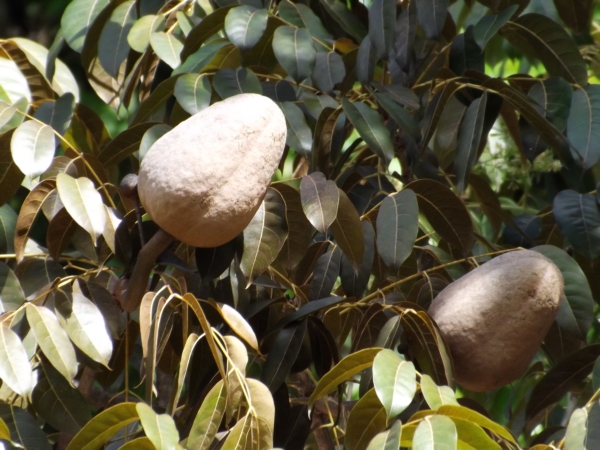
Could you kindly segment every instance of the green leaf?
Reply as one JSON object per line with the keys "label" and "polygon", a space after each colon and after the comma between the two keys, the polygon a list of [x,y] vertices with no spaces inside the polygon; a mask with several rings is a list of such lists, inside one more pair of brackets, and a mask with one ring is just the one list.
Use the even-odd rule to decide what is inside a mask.
{"label": "green leaf", "polygon": [[212,92],[210,81],[206,75],[190,73],[183,75],[177,79],[174,90],[174,95],[178,102],[186,112],[193,115],[209,106]]}
{"label": "green leaf", "polygon": [[456,399],[456,396],[453,390],[448,386],[440,386],[436,385],[432,378],[426,374],[422,374],[420,384],[423,395],[430,408],[434,410],[445,404],[454,405],[459,405]]}
{"label": "green leaf", "polygon": [[476,424],[469,421],[456,418],[452,418],[457,430],[458,438],[458,448],[485,450],[501,450],[500,445],[493,440],[481,427]]}
{"label": "green leaf", "polygon": [[11,120],[14,115],[17,111],[17,108],[8,104],[4,102],[0,101],[0,129]]}
{"label": "green leaf", "polygon": [[584,88],[576,90],[573,95],[571,103],[571,108],[567,124],[567,135],[577,155],[581,158],[584,168],[589,168],[596,164],[600,159],[600,86],[594,85],[589,85]]}
{"label": "green leaf", "polygon": [[66,450],[99,450],[122,428],[140,419],[136,409],[136,403],[130,402],[124,402],[110,407],[101,412],[85,425],[71,441]]}
{"label": "green leaf", "polygon": [[375,392],[375,389],[371,389],[354,405],[347,422],[344,440],[345,448],[352,450],[365,449],[371,440],[379,433],[385,430],[387,424],[386,415],[386,411]]}
{"label": "green leaf", "polygon": [[[564,292],[566,299],[561,302],[561,306],[556,319],[559,325],[571,334],[578,337],[584,341],[591,326],[593,314],[594,302],[591,290],[587,279],[584,273],[575,260],[569,256],[567,252],[554,246],[548,245],[531,248],[549,258],[560,270],[562,274],[564,282]],[[568,328],[564,326],[563,313],[574,319],[576,326]],[[567,323],[571,323],[570,319]]]}
{"label": "green leaf", "polygon": [[[141,145],[141,141],[147,131],[158,124],[155,122],[146,122],[133,125],[120,133],[104,147],[98,156],[101,163],[106,167],[117,164],[125,159],[139,149]],[[162,83],[146,101],[150,101],[157,90],[161,90]],[[172,80],[174,86],[177,78],[173,77],[166,81]],[[168,96],[169,98],[173,92],[173,86],[171,86]],[[140,108],[139,113],[146,103],[145,101]],[[165,97],[162,101],[166,101]],[[136,123],[138,117],[136,116]]]}
{"label": "green leaf", "polygon": [[593,344],[576,351],[562,360],[548,371],[544,377],[539,381],[533,390],[526,406],[526,414],[527,418],[533,417],[541,411],[557,402],[569,391],[573,389],[589,375],[592,371],[596,360],[600,355],[600,344]]}
{"label": "green leaf", "polygon": [[455,98],[454,95],[457,90],[457,86],[455,82],[451,81],[446,83],[442,91],[437,93],[428,103],[425,115],[422,121],[422,130],[423,138],[421,141],[421,150],[423,151],[429,142],[437,128],[443,113],[451,99]]}
{"label": "green leaf", "polygon": [[484,416],[468,408],[462,406],[448,405],[441,405],[436,412],[436,415],[441,415],[449,417],[453,419],[459,419],[474,423],[494,433],[515,444],[517,443],[515,439],[509,431],[504,427],[496,423]]}
{"label": "green leaf", "polygon": [[356,40],[356,42],[361,42],[367,34],[367,31],[361,21],[347,8],[346,3],[339,0],[319,0],[320,3],[327,12],[342,29]]}
{"label": "green leaf", "polygon": [[382,202],[379,208],[376,224],[377,234],[377,246],[379,255],[387,266],[393,271],[398,271],[403,263],[412,252],[412,248],[418,233],[418,219],[419,209],[416,195],[412,190],[404,188],[401,192],[387,196]]}
{"label": "green leaf", "polygon": [[287,26],[280,26],[275,31],[273,38],[273,50],[278,61],[286,72],[298,83],[310,76],[315,66],[316,60],[316,51],[314,47],[310,33],[305,28],[294,28]]}
{"label": "green leaf", "polygon": [[226,68],[218,71],[213,78],[213,85],[215,90],[219,95],[223,99],[243,93],[247,93],[262,94],[262,88],[259,80],[252,70],[245,68],[239,68],[236,70]]}
{"label": "green leaf", "polygon": [[11,130],[0,135],[0,205],[3,205],[8,202],[12,198],[19,188],[24,178],[24,175],[15,163],[12,156],[11,149],[11,143],[14,130]]}
{"label": "green leaf", "polygon": [[387,59],[393,45],[395,36],[394,34],[396,21],[396,4],[395,0],[374,0],[369,9],[369,38],[375,50],[376,56],[381,59]]}
{"label": "green leaf", "polygon": [[57,177],[57,188],[60,198],[66,209],[74,220],[86,231],[90,234],[95,243],[99,236],[103,233],[106,223],[106,211],[100,193],[96,190],[92,181],[86,177],[75,179],[64,173],[60,173]]}
{"label": "green leaf", "polygon": [[181,60],[185,62],[188,57],[199,50],[204,42],[218,32],[223,28],[225,19],[231,7],[223,7],[217,9],[206,17],[197,25],[193,28],[186,38],[183,50],[181,52]]}
{"label": "green leaf", "polygon": [[450,418],[442,416],[426,416],[419,424],[414,434],[412,448],[415,450],[448,450],[457,448],[458,435],[455,424]]}
{"label": "green leaf", "polygon": [[308,157],[312,149],[312,140],[313,142],[312,132],[306,121],[304,114],[298,106],[292,102],[281,102],[280,106],[286,118],[287,129],[286,144],[303,156]]}
{"label": "green leaf", "polygon": [[373,79],[377,59],[375,55],[375,50],[368,35],[361,42],[356,58],[356,77],[359,82],[365,85],[369,85]]}
{"label": "green leaf", "polygon": [[244,246],[240,264],[240,268],[249,281],[257,275],[265,271],[278,255],[288,235],[287,225],[285,221],[285,204],[279,192],[273,189],[269,189],[261,205],[248,225],[243,232],[244,240]]}
{"label": "green leaf", "polygon": [[75,352],[67,334],[60,325],[58,319],[48,308],[35,306],[34,304],[28,303],[26,307],[26,311],[27,319],[39,346],[52,365],[71,383],[77,372],[77,362]]}
{"label": "green leaf", "polygon": [[350,121],[358,133],[364,140],[372,151],[383,160],[386,165],[391,161],[394,155],[394,150],[390,134],[388,130],[383,123],[381,116],[373,109],[363,102],[358,102],[352,103],[346,97],[342,97],[342,106]]}
{"label": "green leaf", "polygon": [[81,52],[83,48],[84,40],[91,25],[100,13],[109,2],[109,0],[73,0],[68,5],[61,18],[61,29],[64,37],[70,47],[77,52]]}
{"label": "green leaf", "polygon": [[417,386],[415,369],[413,363],[403,360],[398,354],[391,350],[387,349],[383,349],[378,353],[373,362],[373,379],[374,387],[378,397],[385,409],[387,416],[389,422],[402,412],[411,403],[416,391]]}
{"label": "green leaf", "polygon": [[0,418],[9,429],[11,436],[11,440],[22,445],[22,448],[40,450],[50,450],[53,448],[48,442],[46,435],[35,418],[25,410],[16,406],[2,402],[0,405]]}
{"label": "green leaf", "polygon": [[400,447],[400,443],[402,428],[402,423],[398,420],[393,423],[389,430],[380,433],[375,436],[370,442],[366,450],[396,450]]}
{"label": "green leaf", "polygon": [[320,256],[317,261],[313,271],[313,277],[310,284],[309,297],[312,300],[316,300],[330,296],[332,290],[339,275],[341,260],[341,253],[340,248],[336,246],[331,252],[328,252]]}
{"label": "green leaf", "polygon": [[261,381],[269,388],[271,392],[276,392],[289,374],[299,353],[305,338],[307,326],[307,319],[296,323],[291,324],[281,330],[276,337],[271,348],[268,353],[266,361],[262,368]]}
{"label": "green leaf", "polygon": [[38,382],[33,391],[32,398],[33,405],[37,413],[55,429],[74,435],[93,417],[89,407],[80,391],[72,387],[61,374],[56,371],[51,365],[42,363],[41,366],[44,377]]}
{"label": "green leaf", "polygon": [[227,393],[222,380],[219,380],[215,386],[211,389],[203,401],[201,406],[194,420],[187,442],[188,448],[194,448],[200,450],[205,450],[209,448],[217,433],[224,413]]}
{"label": "green leaf", "polygon": [[15,311],[25,302],[25,296],[18,279],[8,265],[0,261],[0,313]]}
{"label": "green leaf", "polygon": [[448,0],[415,0],[417,8],[417,16],[418,22],[424,33],[427,38],[437,40],[440,38],[446,20],[446,16],[448,8]]}
{"label": "green leaf", "polygon": [[569,450],[586,450],[585,442],[587,427],[588,413],[586,408],[577,408],[572,413],[567,427],[564,442],[564,449]]}
{"label": "green leaf", "polygon": [[454,164],[457,178],[457,189],[463,193],[467,186],[471,171],[477,159],[479,149],[481,145],[482,138],[487,138],[482,135],[487,99],[487,91],[482,96],[471,103],[467,109],[459,130]]}
{"label": "green leaf", "polygon": [[582,86],[586,86],[588,82],[587,68],[584,60],[575,42],[569,35],[565,29],[549,18],[543,15],[535,13],[523,15],[501,27],[501,34],[512,44],[531,58],[541,60],[549,74],[562,77],[571,83],[576,83]]}
{"label": "green leaf", "polygon": [[[139,159],[142,160],[146,153],[157,140],[173,128],[169,125],[163,124],[157,124],[146,130],[146,131],[143,135],[139,145]],[[191,75],[195,78],[197,75]]]}
{"label": "green leaf", "polygon": [[[50,101],[42,103],[34,115],[35,118],[52,127],[54,131],[60,135],[64,135],[69,126],[73,116],[75,105],[75,98],[72,93],[66,93],[55,101]],[[56,146],[59,142],[58,137],[55,137]]]}
{"label": "green leaf", "polygon": [[[0,254],[10,253],[14,253],[14,247],[13,238],[16,228],[17,214],[9,205],[5,204],[5,205],[0,206]],[[0,286],[2,286],[1,282]]]}
{"label": "green leaf", "polygon": [[262,36],[267,26],[268,13],[266,9],[258,9],[247,5],[244,5],[230,9],[227,15],[224,23],[226,34],[230,41],[240,49],[240,51],[244,52],[254,47],[258,42]]}
{"label": "green leaf", "polygon": [[288,324],[301,319],[311,314],[319,311],[323,309],[345,301],[344,297],[327,297],[329,298],[311,301],[292,313],[286,315],[275,324],[271,330],[271,333],[278,331]]}
{"label": "green leaf", "polygon": [[315,86],[321,91],[327,93],[331,93],[336,85],[344,80],[346,73],[345,67],[342,58],[337,53],[333,52],[317,52],[315,67],[312,77]]}
{"label": "green leaf", "polygon": [[309,221],[316,229],[322,233],[326,233],[331,224],[336,220],[340,198],[338,189],[335,182],[326,179],[322,173],[317,172],[302,177],[300,185],[300,192],[302,207],[306,216]]}
{"label": "green leaf", "polygon": [[11,144],[11,152],[14,162],[24,175],[33,178],[37,177],[47,170],[50,165],[54,156],[55,148],[54,134],[51,127],[33,120],[30,120],[23,123],[16,129],[12,135]]}
{"label": "green leaf", "polygon": [[125,444],[119,447],[119,450],[156,450],[156,448],[152,442],[149,438],[144,436],[145,437],[136,438],[129,441]]}
{"label": "green leaf", "polygon": [[416,141],[420,140],[420,131],[418,125],[411,115],[403,108],[396,103],[392,95],[388,94],[375,93],[375,96],[383,109],[387,112],[396,123],[401,130],[411,136]]}
{"label": "green leaf", "polygon": [[150,42],[151,35],[156,31],[163,28],[165,24],[165,15],[145,15],[136,21],[134,25],[131,28],[127,36],[127,40],[132,49],[142,54],[147,48]]}
{"label": "green leaf", "polygon": [[363,231],[364,241],[364,250],[362,260],[358,268],[344,255],[342,256],[340,276],[342,287],[346,296],[350,296],[358,298],[362,298],[364,292],[368,285],[372,269],[375,256],[375,233],[371,222],[366,219],[361,221]]}
{"label": "green leaf", "polygon": [[102,66],[107,73],[114,78],[118,78],[119,72],[122,62],[126,59],[130,49],[127,38],[130,31],[137,19],[136,1],[132,0],[128,0],[116,7],[112,13],[108,22],[104,25],[98,43],[98,58]]}
{"label": "green leaf", "polygon": [[157,414],[151,407],[141,402],[136,404],[136,410],[138,414],[145,433],[157,450],[176,450],[179,439],[179,434],[175,425],[173,418],[167,414]]}
{"label": "green leaf", "polygon": [[74,291],[72,295],[71,310],[70,314],[64,316],[59,314],[59,320],[74,344],[93,360],[102,364],[107,367],[111,358],[113,349],[112,341],[108,333],[103,315],[96,305],[85,297],[81,292]]}
{"label": "green leaf", "polygon": [[151,34],[150,39],[150,45],[159,58],[172,68],[175,69],[181,64],[180,54],[183,48],[183,43],[173,35],[160,31],[156,31]]}
{"label": "green leaf", "polygon": [[[351,354],[344,358],[337,364],[324,376],[320,379],[309,399],[308,406],[312,407],[316,401],[325,396],[340,384],[363,370],[372,366],[374,358],[382,349],[380,348],[367,348]],[[386,410],[382,407],[383,413]]]}
{"label": "green leaf", "polygon": [[514,15],[518,8],[518,5],[511,5],[498,14],[489,14],[482,17],[474,27],[473,34],[475,40],[481,49],[485,49],[486,45],[489,41],[508,20]]}
{"label": "green leaf", "polygon": [[0,324],[0,379],[14,392],[24,397],[29,397],[34,387],[35,383],[31,366],[26,350],[19,336],[7,326]]}
{"label": "green leaf", "polygon": [[329,32],[323,25],[318,16],[306,5],[299,3],[293,3],[288,0],[284,0],[278,4],[278,13],[281,18],[295,26],[301,28],[306,28],[313,37],[323,42],[328,42],[333,39]]}
{"label": "green leaf", "polygon": [[600,211],[595,198],[590,194],[580,194],[572,190],[565,190],[558,193],[555,197],[553,203],[553,214],[560,230],[573,246],[576,251],[582,254],[592,261],[600,256]]}
{"label": "green leaf", "polygon": [[337,243],[357,271],[360,266],[363,258],[365,248],[365,241],[362,224],[360,218],[356,209],[343,190],[338,189],[339,197],[339,203],[336,218],[330,228]]}

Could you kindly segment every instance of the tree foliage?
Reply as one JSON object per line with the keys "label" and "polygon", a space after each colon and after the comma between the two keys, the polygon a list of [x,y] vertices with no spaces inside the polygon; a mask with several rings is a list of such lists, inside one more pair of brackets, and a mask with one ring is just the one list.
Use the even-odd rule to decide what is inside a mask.
{"label": "tree foliage", "polygon": [[[600,243],[600,197],[595,190],[600,177],[599,36],[592,1],[376,0],[366,5],[355,0],[259,1],[72,0],[63,14],[60,30],[50,49],[22,37],[0,42],[0,439],[18,448],[202,448],[348,448],[595,449],[600,445],[600,350],[598,322]],[[263,225],[276,239],[237,239],[216,249],[196,249],[175,241],[154,260],[145,261],[141,252],[158,229],[134,198],[118,186],[127,173],[136,173],[147,149],[165,132],[216,101],[244,92],[263,94],[279,103],[289,127],[285,155],[259,214],[274,214],[274,220],[253,220],[246,231],[261,235]],[[513,384],[483,395],[454,386],[451,357],[436,324],[425,312],[438,291],[490,257],[521,247],[535,249],[552,259],[564,274],[565,294],[559,313],[529,371]],[[80,69],[100,103],[57,55],[76,51]],[[123,310],[121,301],[132,287],[144,293],[140,307],[131,313]],[[152,275],[136,287],[131,276],[139,264],[152,264]]]}

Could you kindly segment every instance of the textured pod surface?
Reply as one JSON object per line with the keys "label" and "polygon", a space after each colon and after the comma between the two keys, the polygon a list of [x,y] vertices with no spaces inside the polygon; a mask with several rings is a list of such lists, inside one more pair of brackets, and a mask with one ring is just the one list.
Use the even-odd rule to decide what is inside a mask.
{"label": "textured pod surface", "polygon": [[181,241],[196,247],[216,247],[233,239],[245,228],[261,204],[272,177],[280,161],[286,140],[286,122],[283,114],[277,105],[267,97],[255,94],[240,94],[214,104],[178,125],[159,139],[150,149],[143,159],[139,173],[138,190],[141,202],[153,220],[166,231]]}
{"label": "textured pod surface", "polygon": [[429,313],[438,325],[442,334],[450,349],[454,364],[455,380],[465,388],[475,391],[486,391],[498,388],[517,379],[528,367],[557,313],[564,289],[564,284],[561,272],[548,258],[534,251],[523,250],[504,254],[482,265],[448,286],[437,296],[430,306]]}

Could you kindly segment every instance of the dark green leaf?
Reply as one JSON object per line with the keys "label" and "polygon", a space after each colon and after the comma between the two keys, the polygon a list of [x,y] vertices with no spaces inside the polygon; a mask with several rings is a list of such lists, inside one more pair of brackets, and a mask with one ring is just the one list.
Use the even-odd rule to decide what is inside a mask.
{"label": "dark green leaf", "polygon": [[318,117],[314,132],[312,152],[312,166],[328,174],[332,173],[331,172],[332,161],[339,152],[343,143],[340,139],[334,139],[341,123],[342,128],[345,123],[345,116],[342,116],[343,112],[342,108],[338,108],[336,103],[336,108],[327,107],[323,108]]}
{"label": "dark green leaf", "polygon": [[591,373],[596,360],[600,355],[600,344],[595,344],[583,348],[568,356],[551,369],[537,384],[532,392],[526,407],[526,417],[531,418],[540,412],[558,401],[568,392],[573,389]]}
{"label": "dark green leaf", "polygon": [[77,52],[81,52],[88,31],[90,26],[101,11],[109,2],[109,0],[74,0],[69,3],[62,16],[61,21],[61,28],[65,39],[70,47]]}
{"label": "dark green leaf", "polygon": [[[105,166],[109,166],[118,164],[139,149],[141,140],[149,129],[158,124],[155,122],[144,122],[130,127],[118,134],[107,146],[103,148],[98,157],[101,163]],[[169,96],[173,93],[170,91]]]}
{"label": "dark green leaf", "polygon": [[[585,275],[575,260],[570,257],[565,251],[556,247],[549,245],[543,245],[532,249],[544,255],[553,261],[562,272],[564,283],[564,293],[566,298],[561,305],[561,310],[566,307],[566,312],[575,319],[577,326],[573,329],[568,329],[564,327],[567,331],[585,341],[592,322],[593,314],[594,302],[589,284]],[[561,311],[557,317],[558,324],[562,326],[561,321]]]}
{"label": "dark green leaf", "polygon": [[26,450],[51,450],[53,447],[49,444],[45,434],[34,417],[29,414],[26,410],[10,404],[2,402],[0,405],[0,419],[8,426],[13,441],[21,444]]}
{"label": "dark green leaf", "polygon": [[457,187],[462,193],[467,188],[471,171],[474,166],[478,156],[478,152],[481,145],[482,136],[483,125],[487,100],[487,91],[481,97],[473,101],[467,109],[459,130],[454,164],[457,178]]}
{"label": "dark green leaf", "polygon": [[226,39],[216,39],[204,45],[200,49],[188,56],[186,60],[175,70],[173,71],[173,75],[184,73],[190,73],[195,74],[200,72],[214,59],[216,54],[229,43]]}
{"label": "dark green leaf", "polygon": [[374,48],[369,37],[367,35],[362,41],[360,45],[356,59],[356,77],[360,83],[367,85],[373,80],[375,67],[377,60]]}
{"label": "dark green leaf", "polygon": [[274,261],[282,247],[288,235],[288,230],[285,218],[285,204],[279,192],[273,189],[269,189],[260,207],[243,233],[244,237],[244,246],[240,266],[243,274],[250,280],[267,269],[270,264]]}
{"label": "dark green leaf", "polygon": [[386,60],[393,45],[395,35],[394,35],[396,20],[396,4],[395,0],[375,0],[371,5],[369,11],[369,37],[378,58]]}
{"label": "dark green leaf", "polygon": [[438,93],[429,101],[422,124],[422,129],[423,139],[421,142],[421,147],[422,149],[426,148],[436,129],[446,105],[454,95],[457,89],[457,84],[451,81],[445,85],[442,91]]}
{"label": "dark green leaf", "polygon": [[287,26],[281,26],[275,30],[273,41],[273,50],[278,61],[286,72],[298,83],[310,76],[313,71],[316,61],[316,51],[313,44],[312,39],[308,30],[301,28],[294,28]]}
{"label": "dark green leaf", "polygon": [[409,189],[405,189],[400,192],[389,196],[384,199],[379,208],[376,225],[377,229],[377,247],[379,255],[387,266],[394,271],[398,271],[402,264],[411,253],[418,231],[418,221],[419,207],[415,193]]}
{"label": "dark green leaf", "polygon": [[600,159],[600,86],[596,85],[589,85],[584,88],[576,90],[573,95],[571,103],[571,111],[568,118],[567,127],[567,135],[577,154],[583,162],[583,166],[587,169],[596,164]]}
{"label": "dark green leaf", "polygon": [[479,72],[484,72],[485,66],[484,56],[482,50],[476,42],[473,36],[473,26],[469,26],[465,31],[454,38],[450,49],[449,60],[449,68],[457,75],[463,75],[467,69],[475,70]]}
{"label": "dark green leaf", "polygon": [[315,172],[302,178],[300,186],[300,192],[302,207],[306,216],[309,221],[316,229],[322,233],[326,233],[328,229],[337,217],[338,209],[340,198],[337,187],[334,182],[330,180],[326,180],[323,174],[319,172]]}
{"label": "dark green leaf", "polygon": [[302,321],[288,325],[279,332],[269,352],[262,370],[261,381],[273,392],[277,391],[288,375],[299,353],[304,340],[307,328],[307,319]]}
{"label": "dark green leaf", "polygon": [[127,37],[133,25],[137,19],[136,1],[129,0],[116,7],[112,13],[109,20],[105,25],[100,36],[98,43],[98,56],[100,63],[106,72],[115,79],[118,77],[121,64],[126,58],[130,50]]}
{"label": "dark green leaf", "polygon": [[534,13],[530,13],[508,22],[501,29],[501,34],[512,44],[530,57],[541,61],[550,75],[560,76],[572,83],[576,83],[582,86],[586,86],[588,81],[586,64],[575,42],[562,27],[548,17]]}
{"label": "dark green leaf", "polygon": [[565,190],[560,192],[555,196],[553,204],[553,211],[556,222],[560,230],[563,234],[571,243],[577,252],[581,253],[589,259],[594,260],[600,256],[600,211],[595,199],[591,194],[580,194],[572,190]]}
{"label": "dark green leaf", "polygon": [[394,50],[396,54],[396,59],[395,61],[401,70],[406,70],[409,63],[413,58],[413,47],[416,35],[417,25],[418,20],[417,15],[416,1],[414,1],[409,3],[408,8],[404,9],[398,17],[396,22],[395,35]]}
{"label": "dark green leaf", "polygon": [[230,10],[226,16],[224,24],[227,35],[231,42],[235,45],[243,52],[247,51],[256,45],[262,36],[267,26],[268,13],[266,9],[257,9],[251,6],[243,5]]}
{"label": "dark green leaf", "polygon": [[362,222],[365,245],[364,252],[361,264],[357,271],[352,263],[346,256],[342,256],[341,269],[341,275],[340,273],[342,287],[346,295],[361,298],[368,284],[370,278],[375,252],[374,232],[373,227],[367,219]]}
{"label": "dark green leaf", "polygon": [[285,316],[276,323],[270,331],[270,334],[280,330],[288,324],[308,316],[311,314],[338,303],[346,301],[344,298],[335,296],[309,302],[296,311]]}
{"label": "dark green leaf", "polygon": [[446,20],[446,16],[448,8],[448,0],[415,0],[416,2],[418,23],[428,39],[439,39]]}
{"label": "dark green leaf", "polygon": [[358,213],[344,191],[338,189],[339,195],[339,202],[336,219],[331,225],[331,230],[337,243],[357,271],[362,262],[365,248],[363,228]]}
{"label": "dark green leaf", "polygon": [[374,389],[370,389],[356,404],[351,411],[346,428],[346,433],[344,441],[345,447],[349,450],[356,450],[366,448],[370,441],[379,433],[385,430],[387,423],[386,411],[379,399]]}
{"label": "dark green leaf", "polygon": [[411,115],[403,108],[396,103],[386,94],[376,93],[375,96],[383,109],[387,112],[396,123],[403,133],[410,135],[416,141],[420,140],[420,131],[418,125]]}
{"label": "dark green leaf", "polygon": [[331,40],[332,36],[323,25],[318,16],[307,6],[301,3],[293,3],[288,0],[284,0],[278,4],[278,12],[281,18],[290,23],[298,27],[307,29],[313,37],[323,42],[327,42]]}
{"label": "dark green leaf", "polygon": [[518,5],[512,5],[507,8],[498,14],[489,14],[481,18],[474,27],[473,36],[480,49],[485,49],[486,45],[489,41],[498,31],[514,14],[518,10]]}
{"label": "dark green leaf", "polygon": [[8,205],[2,205],[0,208],[0,254],[10,253],[14,253],[14,242],[13,237],[16,229],[17,213]]}
{"label": "dark green leaf", "polygon": [[419,211],[423,213],[434,228],[436,232],[453,245],[460,249],[464,255],[469,254],[474,241],[473,227],[470,215],[462,201],[450,190],[439,182],[424,179],[418,180],[406,185],[405,189],[412,189],[417,196],[419,204]]}
{"label": "dark green leaf", "polygon": [[195,254],[196,266],[200,276],[204,282],[212,280],[220,276],[224,271],[228,269],[235,255],[236,248],[235,239],[216,248],[195,248]]}
{"label": "dark green leaf", "polygon": [[315,85],[320,91],[327,93],[331,93],[336,85],[337,84],[343,81],[346,74],[345,67],[342,58],[337,53],[333,52],[318,52],[316,56],[316,62],[312,78]]}
{"label": "dark green leaf", "polygon": [[197,25],[191,30],[186,39],[180,55],[183,62],[192,54],[198,51],[206,40],[221,30],[224,26],[225,19],[231,7],[224,7],[217,9],[206,17]]}
{"label": "dark green leaf", "polygon": [[420,107],[420,101],[416,94],[410,89],[398,84],[382,85],[373,81],[374,87],[388,98],[401,105],[406,106],[414,110],[418,110]]}
{"label": "dark green leaf", "polygon": [[173,128],[169,125],[165,124],[159,124],[153,126],[146,131],[143,136],[139,146],[139,159],[142,160],[145,155],[154,143],[161,137]]}
{"label": "dark green leaf", "polygon": [[329,297],[339,274],[342,253],[337,245],[333,250],[320,256],[315,266],[312,280],[310,284],[309,298],[312,300],[316,300]]}
{"label": "dark green leaf", "polygon": [[341,28],[358,42],[360,42],[367,34],[367,32],[361,21],[347,9],[346,4],[338,0],[320,0],[320,3],[327,12],[337,23]]}
{"label": "dark green leaf", "polygon": [[249,93],[262,94],[262,90],[259,79],[250,69],[242,68],[238,68],[237,70],[229,69],[222,69],[217,72],[213,79],[213,86],[220,97],[224,99],[236,95],[243,93]]}
{"label": "dark green leaf", "polygon": [[287,130],[286,144],[296,151],[298,153],[306,157],[309,155],[312,149],[312,132],[306,121],[304,114],[300,108],[291,101],[287,101],[280,104],[282,110],[286,118]]}
{"label": "dark green leaf", "polygon": [[373,109],[363,102],[358,102],[352,103],[344,97],[342,100],[342,106],[349,119],[359,134],[375,154],[381,158],[386,165],[391,161],[394,155],[394,151],[390,133],[383,123],[381,116]]}

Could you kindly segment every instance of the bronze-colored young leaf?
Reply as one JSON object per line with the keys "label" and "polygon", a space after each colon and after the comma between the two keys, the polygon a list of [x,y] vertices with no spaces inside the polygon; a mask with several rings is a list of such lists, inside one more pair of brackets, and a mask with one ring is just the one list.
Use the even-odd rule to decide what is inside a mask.
{"label": "bronze-colored young leaf", "polygon": [[274,261],[288,236],[288,230],[285,218],[285,203],[280,193],[273,189],[269,189],[262,204],[243,233],[244,237],[244,246],[240,266],[243,274],[250,280],[267,269],[270,264]]}
{"label": "bronze-colored young leaf", "polygon": [[421,179],[408,184],[405,188],[413,190],[417,196],[419,207],[419,211],[423,213],[434,228],[436,232],[461,251],[465,256],[469,254],[474,241],[473,227],[471,218],[463,202],[449,189],[440,183],[432,180]]}
{"label": "bronze-colored young leaf", "polygon": [[351,411],[346,428],[346,433],[344,441],[346,449],[354,450],[365,449],[373,438],[379,433],[385,430],[387,423],[386,411],[375,391],[375,389],[371,389],[358,401]]}
{"label": "bronze-colored young leaf", "polygon": [[343,190],[338,189],[339,193],[339,204],[336,219],[331,225],[331,230],[337,243],[356,270],[360,267],[363,259],[365,248],[365,239],[363,229],[358,212]]}
{"label": "bronze-colored young leaf", "polygon": [[338,212],[339,196],[338,190],[334,182],[330,180],[326,180],[322,173],[316,172],[302,178],[300,186],[300,192],[302,207],[307,218],[314,227],[322,233],[326,233],[328,229],[335,220]]}
{"label": "bronze-colored young leaf", "polygon": [[0,135],[0,205],[3,205],[9,201],[14,195],[20,186],[24,178],[24,175],[14,161],[11,152],[11,142],[14,130],[11,130]]}
{"label": "bronze-colored young leaf", "polygon": [[57,262],[61,254],[67,247],[77,228],[77,224],[65,208],[61,208],[57,214],[51,219],[46,236],[46,241],[50,255]]}

